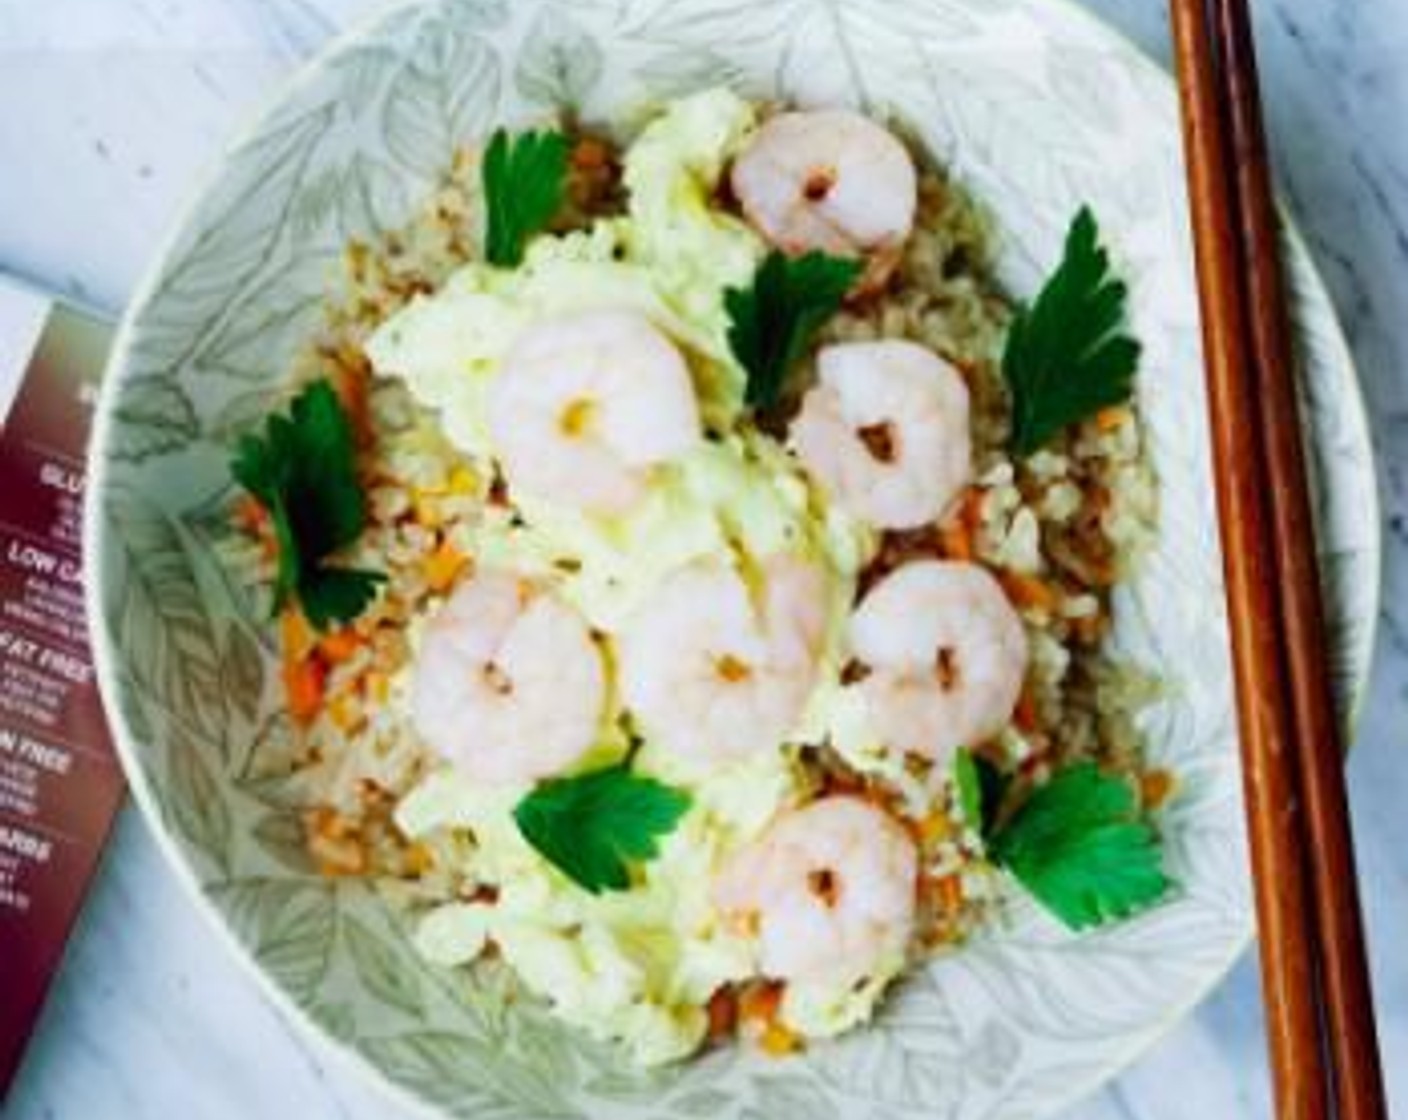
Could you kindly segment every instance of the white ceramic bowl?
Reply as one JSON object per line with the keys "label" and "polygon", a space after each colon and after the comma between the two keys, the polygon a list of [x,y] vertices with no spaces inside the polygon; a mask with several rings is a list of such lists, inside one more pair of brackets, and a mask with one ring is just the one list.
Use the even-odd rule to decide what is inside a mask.
{"label": "white ceramic bowl", "polygon": [[[274,996],[408,1097],[452,1115],[515,1120],[562,1116],[794,1120],[963,1117],[1014,1120],[1047,1114],[1118,1070],[1198,1001],[1247,943],[1250,925],[1233,715],[1175,100],[1169,78],[1103,25],[1058,0],[442,0],[390,9],[318,57],[223,158],[129,310],[106,389],[94,454],[88,533],[97,664],[132,787],[178,870]],[[457,144],[572,102],[590,119],[623,120],[644,101],[723,81],[753,95],[861,105],[895,114],[988,205],[1002,233],[1001,276],[1015,293],[1030,293],[1079,203],[1091,202],[1132,283],[1133,325],[1146,347],[1139,388],[1162,486],[1162,538],[1140,579],[1118,602],[1119,647],[1170,681],[1170,694],[1146,719],[1153,759],[1180,774],[1183,791],[1162,820],[1178,896],[1146,917],[1077,939],[1020,905],[1011,925],[905,983],[874,1028],[781,1062],[727,1051],[664,1073],[639,1074],[524,1004],[505,1010],[492,988],[428,966],[411,952],[404,929],[363,885],[322,881],[308,868],[285,791],[246,768],[253,743],[279,731],[265,623],[216,561],[232,439],[260,413],[317,313],[322,279],[344,240],[400,221]],[[1315,454],[1318,508],[1341,694],[1349,706],[1365,678],[1378,594],[1378,513],[1365,420],[1349,357],[1321,282],[1293,238],[1290,257]]]}

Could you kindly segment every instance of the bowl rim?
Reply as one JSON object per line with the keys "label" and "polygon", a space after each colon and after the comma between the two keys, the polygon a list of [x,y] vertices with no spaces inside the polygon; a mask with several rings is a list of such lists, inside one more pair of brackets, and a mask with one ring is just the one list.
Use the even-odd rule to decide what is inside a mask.
{"label": "bowl rim", "polygon": [[[244,109],[237,125],[189,183],[152,256],[127,301],[106,362],[88,448],[82,539],[84,561],[101,559],[102,514],[99,497],[107,488],[108,459],[99,453],[109,442],[119,389],[129,367],[136,319],[157,289],[169,259],[202,202],[221,179],[230,156],[255,138],[291,95],[321,79],[332,61],[401,13],[435,7],[445,0],[385,0],[354,18]],[[226,951],[284,1021],[294,1026],[300,1045],[315,1045],[391,1102],[424,1120],[447,1120],[450,1114],[385,1074],[355,1044],[331,1033],[264,970],[205,892],[192,865],[171,835],[118,702],[119,657],[104,627],[89,626],[93,665],[114,746],[136,805],[165,860]],[[1369,507],[1364,520],[1371,528],[1366,548],[1372,567],[1372,606],[1364,640],[1369,652],[1343,718],[1346,754],[1351,749],[1379,655],[1384,576],[1382,496],[1375,439],[1358,364],[1324,274],[1284,198],[1278,200],[1288,242],[1304,261],[1316,302],[1323,301],[1330,314],[1324,339],[1334,363],[1345,369],[1352,392],[1347,410],[1353,421],[1357,442],[1367,450]],[[1138,1034],[1088,1075],[1075,1078],[1045,1104],[1043,1115],[1055,1115],[1114,1081],[1161,1044],[1230,974],[1256,940],[1254,913],[1249,907],[1242,936],[1229,942],[1224,956],[1208,969],[1203,982],[1167,1004],[1163,1017]],[[1163,89],[1176,90],[1176,79],[1167,66],[1104,15],[1075,0],[1041,0],[1055,19],[1096,31]],[[103,582],[95,565],[85,574],[84,599],[88,619],[103,618]],[[1038,0],[1022,0],[1026,9]]]}

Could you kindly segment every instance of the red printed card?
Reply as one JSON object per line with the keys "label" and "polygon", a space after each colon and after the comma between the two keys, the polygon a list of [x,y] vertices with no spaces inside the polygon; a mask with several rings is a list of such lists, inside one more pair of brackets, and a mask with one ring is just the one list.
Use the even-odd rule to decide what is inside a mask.
{"label": "red printed card", "polygon": [[0,1097],[11,1081],[36,1020],[122,796],[123,779],[108,736],[88,648],[82,585],[81,526],[85,450],[94,399],[111,333],[107,324],[77,311],[13,289],[0,280],[0,361],[14,364],[0,371],[0,388],[8,388],[18,371],[18,387],[0,433]]}

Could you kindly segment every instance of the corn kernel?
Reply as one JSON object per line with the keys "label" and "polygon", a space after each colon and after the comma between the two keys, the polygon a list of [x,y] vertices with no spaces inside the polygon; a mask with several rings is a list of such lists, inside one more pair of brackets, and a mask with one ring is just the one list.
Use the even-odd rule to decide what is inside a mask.
{"label": "corn kernel", "polygon": [[772,1057],[782,1057],[799,1051],[802,1047],[801,1038],[796,1032],[777,1022],[772,1022],[765,1028],[758,1042],[759,1048],[766,1054]]}
{"label": "corn kernel", "polygon": [[471,495],[475,493],[477,484],[476,476],[470,468],[463,466],[458,466],[450,474],[447,485],[448,493],[461,496]]}

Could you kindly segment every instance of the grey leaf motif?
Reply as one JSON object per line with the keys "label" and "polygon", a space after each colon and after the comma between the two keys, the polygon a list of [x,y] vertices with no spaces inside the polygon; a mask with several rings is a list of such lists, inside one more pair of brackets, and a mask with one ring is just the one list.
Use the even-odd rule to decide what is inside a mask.
{"label": "grey leaf motif", "polygon": [[591,1078],[585,1086],[590,1093],[613,1101],[634,1102],[650,1102],[659,1097],[666,1087],[660,1075],[646,1070],[636,1069],[623,1065],[605,1069]]}
{"label": "grey leaf motif", "polygon": [[490,30],[502,27],[509,20],[509,0],[445,0],[444,6],[450,18],[456,25],[473,30]]}
{"label": "grey leaf motif", "polygon": [[991,1020],[982,1027],[964,1058],[964,1067],[972,1072],[975,1077],[989,1086],[999,1086],[1019,1063],[1021,1056],[1021,1043],[1017,1035],[997,1020]]}
{"label": "grey leaf motif", "polygon": [[210,892],[213,901],[224,912],[233,929],[267,971],[295,1000],[304,1005],[315,1002],[327,971],[336,929],[336,895],[331,888],[315,879],[246,878]]}
{"label": "grey leaf motif", "polygon": [[580,1038],[573,1030],[554,1018],[542,1004],[520,1002],[504,1020],[513,1053],[526,1056],[528,1063],[547,1080],[557,1085],[576,1084],[583,1080],[579,1071]]}
{"label": "grey leaf motif", "polygon": [[[1078,167],[1094,158],[1091,145],[1085,137],[1071,127],[1063,110],[1051,103],[1047,91],[1038,83],[1003,71],[1000,83],[992,72],[961,56],[923,49],[934,107],[918,111],[936,113],[956,140],[952,148],[965,164],[1001,169],[1003,175],[1034,190],[1041,189],[1045,199],[1054,170],[1065,163]],[[1045,121],[1048,129],[1037,148],[1029,143],[1033,120]],[[1025,153],[1022,159],[1013,159],[1016,153]],[[961,96],[954,94],[957,88],[964,90]]]}
{"label": "grey leaf motif", "polygon": [[365,239],[399,226],[406,220],[409,209],[403,176],[387,163],[364,153],[358,153],[347,166],[343,176],[339,199],[339,218],[343,237],[347,239]]}
{"label": "grey leaf motif", "polygon": [[238,781],[242,790],[263,804],[276,809],[292,809],[308,804],[310,796],[299,772],[290,768],[295,752],[295,734],[292,723],[286,712],[280,709],[266,715],[253,738]]}
{"label": "grey leaf motif", "polygon": [[527,99],[554,106],[579,107],[600,79],[603,67],[601,47],[567,13],[543,6],[527,34],[515,68],[515,82],[520,93]]}
{"label": "grey leaf motif", "polygon": [[230,844],[232,833],[232,818],[214,774],[217,764],[206,756],[209,746],[179,733],[173,735],[168,744],[168,777],[171,784],[168,792],[167,809],[177,829],[187,842],[226,875],[230,869]]}
{"label": "grey leaf motif", "polygon": [[261,849],[279,864],[281,870],[291,871],[300,875],[312,875],[315,870],[307,845],[306,834],[298,814],[292,811],[277,811],[262,818],[253,828],[251,835]]}
{"label": "grey leaf motif", "polygon": [[[290,390],[281,386],[266,386],[238,393],[206,417],[203,426],[203,434],[209,441],[231,449],[239,437],[263,425],[269,415],[283,407],[292,394]],[[221,509],[219,517],[228,524],[228,511]]]}
{"label": "grey leaf motif", "polygon": [[113,455],[119,459],[136,462],[181,448],[197,435],[197,418],[190,400],[174,378],[166,375],[152,375],[129,382],[114,413]]}
{"label": "grey leaf motif", "polygon": [[336,56],[330,63],[331,70],[342,73],[339,103],[344,112],[354,117],[359,116],[374,104],[387,77],[398,64],[398,55],[394,49],[378,41],[355,46]]}
{"label": "grey leaf motif", "polygon": [[1158,1005],[1161,995],[1189,983],[1204,959],[1207,967],[1215,967],[1228,941],[1222,917],[1199,906],[1177,900],[1138,918],[1075,939],[1038,913],[1026,899],[1012,905],[1013,929],[999,942],[975,944],[946,964],[959,983],[976,982],[984,992],[985,1000],[1012,1017],[1020,1015],[1030,1030],[1072,1039],[1107,1037],[1138,1030],[1144,1021],[1144,1009]]}
{"label": "grey leaf motif", "polygon": [[449,165],[455,149],[479,138],[498,106],[500,63],[493,49],[470,32],[434,18],[423,25],[414,48],[406,53],[406,64],[395,76],[384,105],[382,126],[387,146],[404,168],[429,180]]}
{"label": "grey leaf motif", "polygon": [[227,629],[222,667],[223,694],[228,708],[239,714],[248,724],[257,718],[264,682],[264,661],[260,646],[240,624],[233,624]]}
{"label": "grey leaf motif", "polygon": [[342,186],[342,168],[334,163],[319,169],[306,178],[291,206],[289,224],[292,235],[298,242],[306,242],[326,227],[329,221],[336,213],[340,203]]}
{"label": "grey leaf motif", "polygon": [[780,0],[764,4],[749,0],[665,0],[657,5],[649,5],[640,20],[628,29],[627,36],[651,43],[676,45],[687,48],[713,43],[761,43],[771,54],[785,41],[789,32],[805,21],[814,7],[813,0]]}
{"label": "grey leaf motif", "polygon": [[407,961],[398,959],[388,938],[378,935],[349,914],[344,920],[343,929],[352,962],[359,977],[369,993],[384,1004],[414,1018],[420,1018],[423,1010],[422,998],[415,971]]}
{"label": "grey leaf motif", "polygon": [[680,96],[718,84],[750,92],[748,71],[735,61],[706,47],[669,48],[651,53],[636,69],[636,74],[649,89],[664,97]]}
{"label": "grey leaf motif", "polygon": [[[239,783],[240,789],[262,804],[276,810],[285,811],[280,815],[286,815],[286,811],[302,808],[308,804],[309,796],[306,782],[301,781],[298,776],[279,773],[270,773],[251,777],[240,778]],[[300,861],[296,870],[305,871],[309,869],[306,861]]]}
{"label": "grey leaf motif", "polygon": [[322,313],[325,296],[320,289],[305,291],[290,279],[282,279],[274,292],[262,288],[248,294],[246,307],[238,309],[203,339],[193,358],[202,373],[215,372],[249,383],[267,382],[270,368],[283,368],[290,364],[298,349],[311,334]]}
{"label": "grey leaf motif", "polygon": [[733,1095],[722,1090],[705,1088],[684,1094],[670,1102],[670,1111],[675,1115],[693,1118],[712,1118],[726,1110],[733,1103]]}
{"label": "grey leaf motif", "polygon": [[[973,38],[982,29],[982,19],[968,2],[949,0],[930,0],[920,5],[907,0],[881,0],[870,4],[831,3],[835,21],[846,26],[848,35],[858,43],[878,51],[900,44],[919,41],[940,42],[951,45]],[[988,0],[988,8],[997,8],[997,0]]]}
{"label": "grey leaf motif", "polygon": [[350,1043],[356,1043],[356,1017],[351,1007],[344,1002],[326,1003],[319,1001],[311,1005],[309,1011],[318,1024],[335,1038]]}
{"label": "grey leaf motif", "polygon": [[139,750],[146,751],[150,746],[153,736],[153,727],[144,705],[141,691],[124,671],[121,678],[117,699],[122,723]]}
{"label": "grey leaf motif", "polygon": [[1112,66],[1108,52],[1099,49],[1053,44],[1046,53],[1047,80],[1051,90],[1069,109],[1074,119],[1107,133],[1118,134],[1120,130],[1120,99],[1109,96],[1108,83],[1112,78],[1117,81],[1124,75],[1124,68]]}
{"label": "grey leaf motif", "polygon": [[878,1029],[862,1031],[838,1041],[817,1065],[820,1078],[852,1095],[894,1108],[920,1108],[965,1076],[962,1033],[941,989],[927,972],[912,977],[888,997]]}
{"label": "grey leaf motif", "polygon": [[321,106],[273,131],[264,134],[231,155],[226,173],[188,244],[179,248],[163,275],[147,321],[169,326],[172,332],[190,338],[192,317],[202,318],[217,313],[266,262],[287,218],[303,173],[329,123],[332,107]]}
{"label": "grey leaf motif", "polygon": [[368,1040],[363,1044],[368,1057],[394,1079],[421,1094],[425,1099],[449,1107],[455,1115],[496,1120],[521,1120],[525,1113],[535,1120],[574,1115],[576,1111],[561,1098],[555,1085],[534,1078],[531,1071],[512,1065],[501,1052],[465,1034],[440,1031],[428,1031]]}
{"label": "grey leaf motif", "polygon": [[107,596],[110,615],[107,623],[135,678],[173,717],[216,741],[223,742],[221,660],[203,594],[194,574],[192,559],[178,526],[165,512],[131,488],[121,487],[101,496],[112,530],[117,562],[108,577],[115,581],[115,593]]}
{"label": "grey leaf motif", "polygon": [[799,1074],[769,1074],[753,1078],[753,1084],[758,1115],[769,1120],[814,1120],[833,1111],[833,1097],[811,1077]]}

